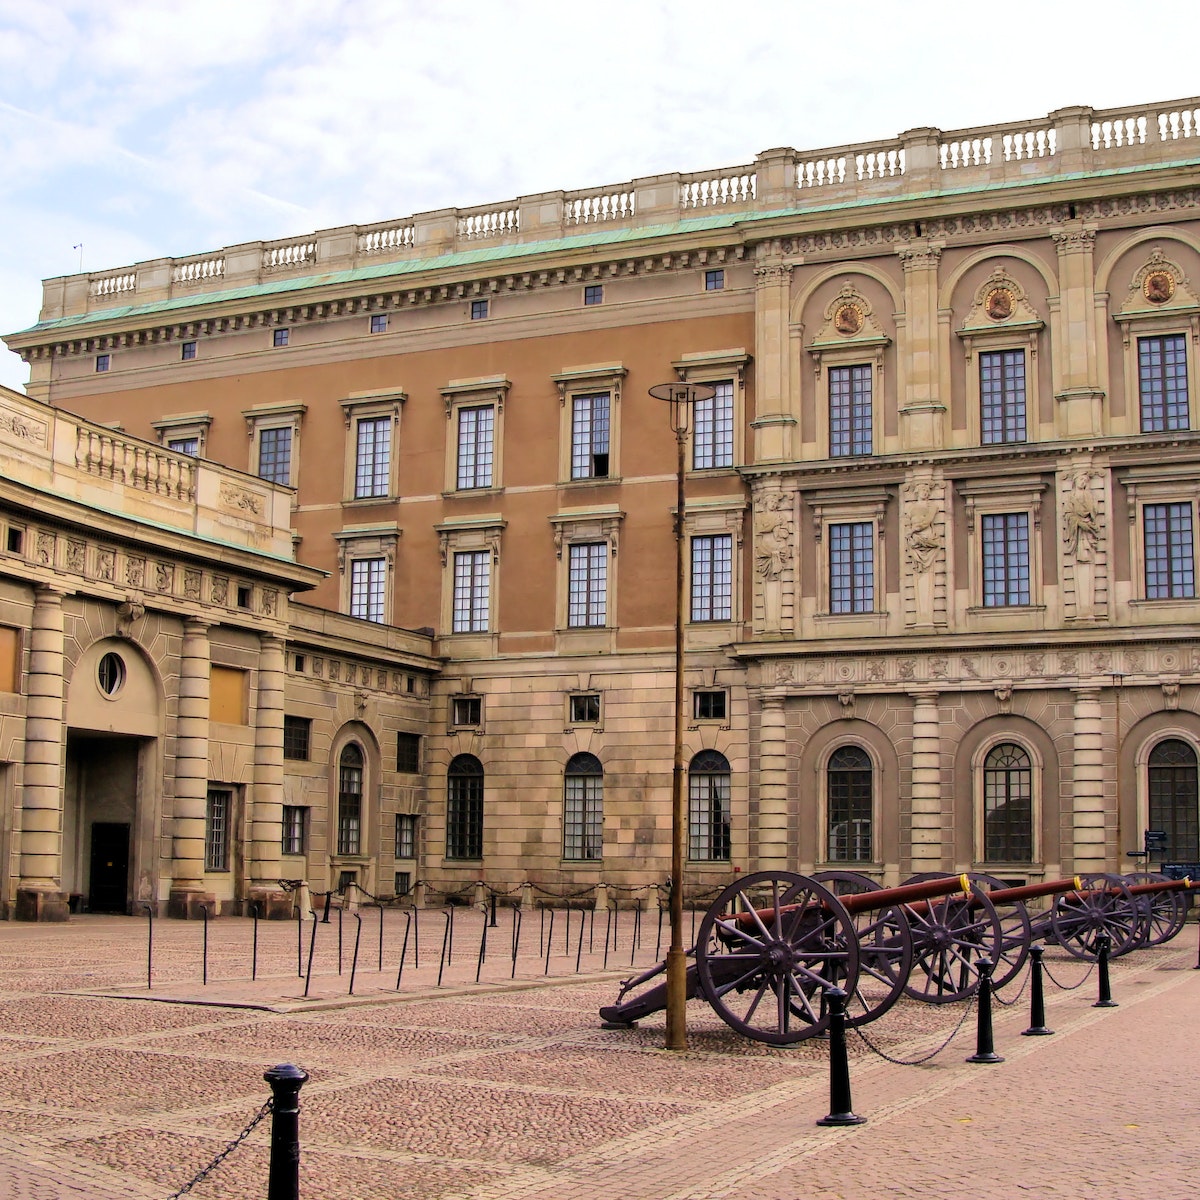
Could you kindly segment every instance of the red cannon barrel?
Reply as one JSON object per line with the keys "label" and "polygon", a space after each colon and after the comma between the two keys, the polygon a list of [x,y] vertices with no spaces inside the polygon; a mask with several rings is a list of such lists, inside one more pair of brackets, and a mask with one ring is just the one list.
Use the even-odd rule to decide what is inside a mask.
{"label": "red cannon barrel", "polygon": [[1188,877],[1177,880],[1166,880],[1135,885],[1131,885],[1128,890],[1131,895],[1146,895],[1172,891],[1189,890],[1200,886]]}
{"label": "red cannon barrel", "polygon": [[1083,887],[1082,881],[1078,875],[1070,879],[1050,881],[992,890],[986,893],[994,905],[1010,904],[1046,896],[1062,894],[1073,890],[1080,891]]}

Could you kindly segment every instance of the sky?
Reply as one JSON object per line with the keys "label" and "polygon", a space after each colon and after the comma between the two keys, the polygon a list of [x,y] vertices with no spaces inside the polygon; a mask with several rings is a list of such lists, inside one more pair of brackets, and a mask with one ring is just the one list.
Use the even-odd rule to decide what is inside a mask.
{"label": "sky", "polygon": [[[37,321],[43,277],[96,270],[448,207],[503,201],[523,194],[617,183],[639,176],[748,163],[765,148],[788,145],[803,150],[890,138],[918,125],[950,129],[1037,117],[1070,104],[1105,108],[1196,95],[1200,76],[1191,56],[1165,50],[1195,44],[1200,25],[1196,0],[1161,0],[1141,12],[1123,3],[1012,0],[1006,5],[860,0],[850,5],[794,0],[603,0],[453,0],[0,0],[0,333],[23,329]],[[20,389],[28,368],[0,348],[0,383]]]}

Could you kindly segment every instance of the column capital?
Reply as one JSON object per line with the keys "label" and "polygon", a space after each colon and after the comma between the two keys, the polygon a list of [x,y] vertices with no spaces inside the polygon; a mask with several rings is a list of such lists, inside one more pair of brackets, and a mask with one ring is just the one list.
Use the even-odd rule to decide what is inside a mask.
{"label": "column capital", "polygon": [[192,636],[207,636],[209,630],[214,623],[212,621],[197,617],[189,616],[184,619],[184,629],[185,635]]}
{"label": "column capital", "polygon": [[1103,686],[1096,684],[1084,684],[1082,685],[1073,685],[1070,690],[1073,692],[1077,700],[1099,700],[1104,690]]}
{"label": "column capital", "polygon": [[72,590],[59,585],[46,582],[37,582],[34,587],[35,601],[39,604],[60,604],[66,596],[74,594]]}
{"label": "column capital", "polygon": [[927,704],[936,705],[940,694],[937,690],[931,689],[912,690],[908,694],[915,704]]}

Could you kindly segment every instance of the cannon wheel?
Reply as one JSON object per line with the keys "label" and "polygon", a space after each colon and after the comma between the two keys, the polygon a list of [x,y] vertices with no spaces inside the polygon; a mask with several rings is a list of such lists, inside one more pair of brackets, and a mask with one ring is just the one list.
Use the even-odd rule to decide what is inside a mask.
{"label": "cannon wheel", "polygon": [[[946,1004],[973,996],[978,988],[977,960],[986,954],[994,964],[1003,960],[1003,930],[995,906],[987,899],[986,890],[978,886],[970,898],[952,895],[903,907],[912,930],[914,965],[905,992],[912,998],[926,1003]],[[925,876],[905,881],[910,883],[937,876]]]}
{"label": "cannon wheel", "polygon": [[[1143,946],[1159,945],[1171,940],[1182,930],[1188,911],[1188,893],[1183,891],[1174,891],[1148,894],[1134,897],[1146,917],[1143,927]],[[1167,876],[1158,873],[1142,872],[1127,875],[1123,877],[1127,884],[1134,885],[1167,881]]]}
{"label": "cannon wheel", "polygon": [[1097,953],[1092,949],[1096,937],[1104,932],[1111,938],[1110,957],[1116,957],[1142,945],[1143,929],[1148,920],[1121,875],[1097,873],[1082,876],[1083,890],[1058,896],[1050,918],[1055,942],[1074,956],[1087,961],[1094,961]]}
{"label": "cannon wheel", "polygon": [[[857,986],[847,996],[847,1023],[851,1025],[865,1024],[883,1015],[903,993],[912,967],[912,939],[908,922],[901,905],[889,905],[881,910],[851,914],[859,944],[859,974]],[[813,878],[840,896],[880,890],[881,885],[869,877],[852,871],[831,870],[815,874]]]}
{"label": "cannon wheel", "polygon": [[[1013,903],[996,905],[1002,933],[1002,943],[993,974],[993,987],[998,990],[1016,978],[1024,966],[1033,940],[1031,923],[1024,901],[1018,901]],[[990,875],[973,873],[968,876],[973,882],[981,885],[990,893],[1010,886],[1003,881]]]}
{"label": "cannon wheel", "polygon": [[825,1031],[830,1019],[823,1001],[824,989],[834,982],[853,996],[859,973],[859,951],[853,921],[832,892],[809,878],[781,870],[753,872],[723,889],[701,920],[695,950],[699,989],[719,1016],[739,1034],[771,1045],[789,1045]]}

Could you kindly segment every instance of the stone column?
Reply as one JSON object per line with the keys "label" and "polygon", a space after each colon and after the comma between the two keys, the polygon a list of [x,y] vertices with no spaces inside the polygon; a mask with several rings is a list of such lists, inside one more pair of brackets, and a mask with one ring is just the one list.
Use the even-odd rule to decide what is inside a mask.
{"label": "stone column", "polygon": [[172,854],[172,879],[167,915],[184,918],[201,916],[199,904],[216,902],[204,889],[205,833],[208,782],[210,671],[208,623],[189,618],[185,624],[180,660],[178,711],[176,730],[175,779]]}
{"label": "stone column", "polygon": [[913,693],[911,812],[910,820],[911,869],[913,873],[944,870],[946,865],[943,850],[945,816],[942,801],[938,696],[933,690]]}
{"label": "stone column", "polygon": [[31,647],[26,710],[20,849],[20,875],[14,916],[19,920],[66,921],[68,916],[68,898],[61,888],[62,804],[64,623],[61,592],[44,586],[37,586],[32,618]]}
{"label": "stone column", "polygon": [[938,450],[944,445],[946,408],[940,393],[940,361],[938,299],[938,273],[941,251],[939,246],[926,244],[902,248],[899,253],[904,274],[905,322],[905,343],[908,349],[904,391],[899,412],[899,436],[902,450]]}
{"label": "stone column", "polygon": [[261,905],[261,912],[269,918],[286,919],[290,905],[287,897],[280,887],[283,789],[284,783],[283,734],[285,666],[285,647],[283,639],[275,635],[263,634],[260,639],[256,717],[256,732],[251,831],[251,862],[249,866],[249,899]]}
{"label": "stone column", "polygon": [[1096,232],[1076,224],[1052,234],[1058,255],[1059,305],[1056,315],[1055,343],[1062,351],[1053,356],[1055,399],[1055,436],[1062,438],[1096,437],[1104,433],[1102,407],[1104,394],[1100,386],[1101,333],[1097,328],[1093,254]]}
{"label": "stone column", "polygon": [[785,698],[783,694],[769,694],[762,696],[759,758],[758,803],[758,846],[757,863],[751,864],[752,870],[788,869],[792,866],[788,850],[789,814]]}
{"label": "stone column", "polygon": [[1106,823],[1106,806],[1104,772],[1104,746],[1100,687],[1074,688],[1073,744],[1073,862],[1069,868],[1076,873],[1101,872],[1107,870]]}
{"label": "stone column", "polygon": [[798,401],[793,397],[790,376],[790,286],[792,266],[780,260],[763,260],[755,269],[755,405],[757,414],[752,423],[755,462],[792,461],[796,456],[798,422],[792,406]]}

